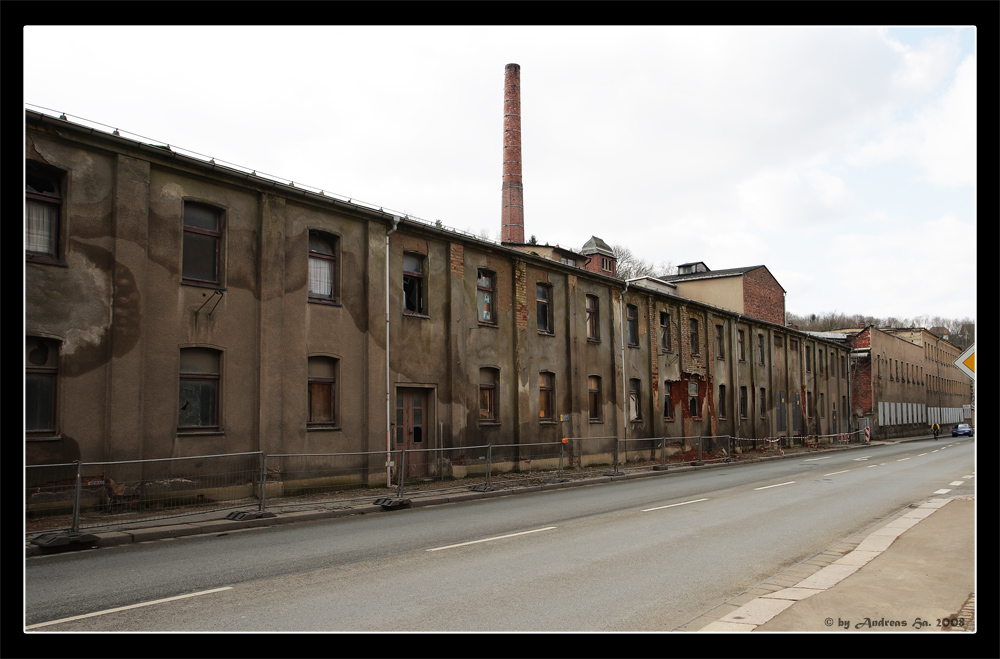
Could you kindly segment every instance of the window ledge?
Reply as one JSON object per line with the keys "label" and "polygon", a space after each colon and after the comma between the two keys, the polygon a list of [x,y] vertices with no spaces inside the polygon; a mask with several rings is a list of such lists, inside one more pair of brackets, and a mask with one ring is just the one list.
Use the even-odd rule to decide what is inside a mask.
{"label": "window ledge", "polygon": [[215,284],[207,282],[199,282],[191,280],[187,280],[181,279],[181,285],[188,286],[224,291],[228,289],[224,286],[219,284]]}
{"label": "window ledge", "polygon": [[203,430],[193,429],[189,430],[185,429],[177,429],[177,437],[186,436],[199,436],[222,435],[226,434],[224,430],[214,429],[207,429]]}
{"label": "window ledge", "polygon": [[538,422],[541,425],[551,425],[553,426],[558,425],[558,422],[554,420],[542,420]]}
{"label": "window ledge", "polygon": [[598,339],[592,338],[587,338],[587,342],[591,344],[600,344],[602,340]]}
{"label": "window ledge", "polygon": [[554,332],[550,332],[541,330],[538,330],[538,334],[541,336],[546,336],[553,337],[555,336]]}
{"label": "window ledge", "polygon": [[343,429],[339,426],[333,425],[306,425],[306,432],[321,431],[340,431]]}
{"label": "window ledge", "polygon": [[479,321],[478,324],[479,327],[498,329],[499,327],[497,323],[492,323],[481,321]]}
{"label": "window ledge", "polygon": [[307,301],[310,303],[323,305],[330,306],[341,307],[342,303],[338,301],[320,298],[309,297]]}
{"label": "window ledge", "polygon": [[492,421],[478,421],[478,425],[482,427],[498,427],[502,424],[500,422]]}
{"label": "window ledge", "polygon": [[603,424],[604,422],[605,421],[601,420],[590,419],[589,422],[591,424]]}
{"label": "window ledge", "polygon": [[411,318],[426,319],[430,319],[430,316],[423,314],[411,312],[408,312],[404,310],[403,315],[405,317]]}
{"label": "window ledge", "polygon": [[43,265],[49,265],[59,267],[68,267],[68,265],[63,261],[57,258],[41,256],[34,256],[26,253],[26,263],[33,263]]}
{"label": "window ledge", "polygon": [[58,441],[62,440],[61,434],[38,434],[40,435],[25,434],[25,441]]}

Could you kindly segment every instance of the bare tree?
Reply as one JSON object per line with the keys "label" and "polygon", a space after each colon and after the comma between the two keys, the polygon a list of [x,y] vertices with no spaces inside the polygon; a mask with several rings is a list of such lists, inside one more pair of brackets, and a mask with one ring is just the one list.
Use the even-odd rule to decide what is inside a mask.
{"label": "bare tree", "polygon": [[646,276],[655,276],[658,270],[649,262],[636,256],[629,248],[622,245],[616,244],[611,247],[617,261],[616,266],[617,272],[617,276],[623,279],[631,279]]}

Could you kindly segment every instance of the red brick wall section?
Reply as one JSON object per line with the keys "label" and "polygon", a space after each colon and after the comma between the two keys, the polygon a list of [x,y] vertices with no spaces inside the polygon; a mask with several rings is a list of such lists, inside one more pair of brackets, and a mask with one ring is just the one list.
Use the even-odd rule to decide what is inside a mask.
{"label": "red brick wall section", "polygon": [[743,277],[744,314],[780,325],[784,325],[784,292],[778,283],[763,266],[745,273]]}
{"label": "red brick wall section", "polygon": [[453,243],[450,247],[450,265],[452,273],[460,277],[464,274],[464,248],[462,245]]}
{"label": "red brick wall section", "polygon": [[521,330],[527,329],[528,325],[527,284],[526,264],[523,262],[515,262],[515,313],[516,327]]}
{"label": "red brick wall section", "polygon": [[505,68],[503,162],[502,208],[501,242],[524,243],[523,189],[521,163],[521,118],[519,84],[519,64],[507,64]]}

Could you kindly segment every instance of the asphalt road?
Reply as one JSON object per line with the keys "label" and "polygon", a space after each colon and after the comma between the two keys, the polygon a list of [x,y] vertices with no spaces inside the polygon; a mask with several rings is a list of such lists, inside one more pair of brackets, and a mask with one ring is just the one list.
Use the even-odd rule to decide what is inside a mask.
{"label": "asphalt road", "polygon": [[87,616],[34,628],[40,631],[668,631],[784,569],[920,500],[974,469],[973,441],[943,438],[754,464],[722,467],[658,477],[407,510],[31,558],[25,568],[25,624],[29,626],[80,616]]}

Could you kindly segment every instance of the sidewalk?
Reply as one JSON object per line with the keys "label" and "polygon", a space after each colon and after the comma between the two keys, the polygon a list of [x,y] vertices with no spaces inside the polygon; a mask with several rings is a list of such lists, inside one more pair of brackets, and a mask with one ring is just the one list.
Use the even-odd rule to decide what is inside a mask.
{"label": "sidewalk", "polygon": [[933,498],[900,514],[874,530],[855,535],[820,555],[794,567],[684,627],[686,631],[737,632],[934,631],[975,632],[975,499],[971,496]]}

